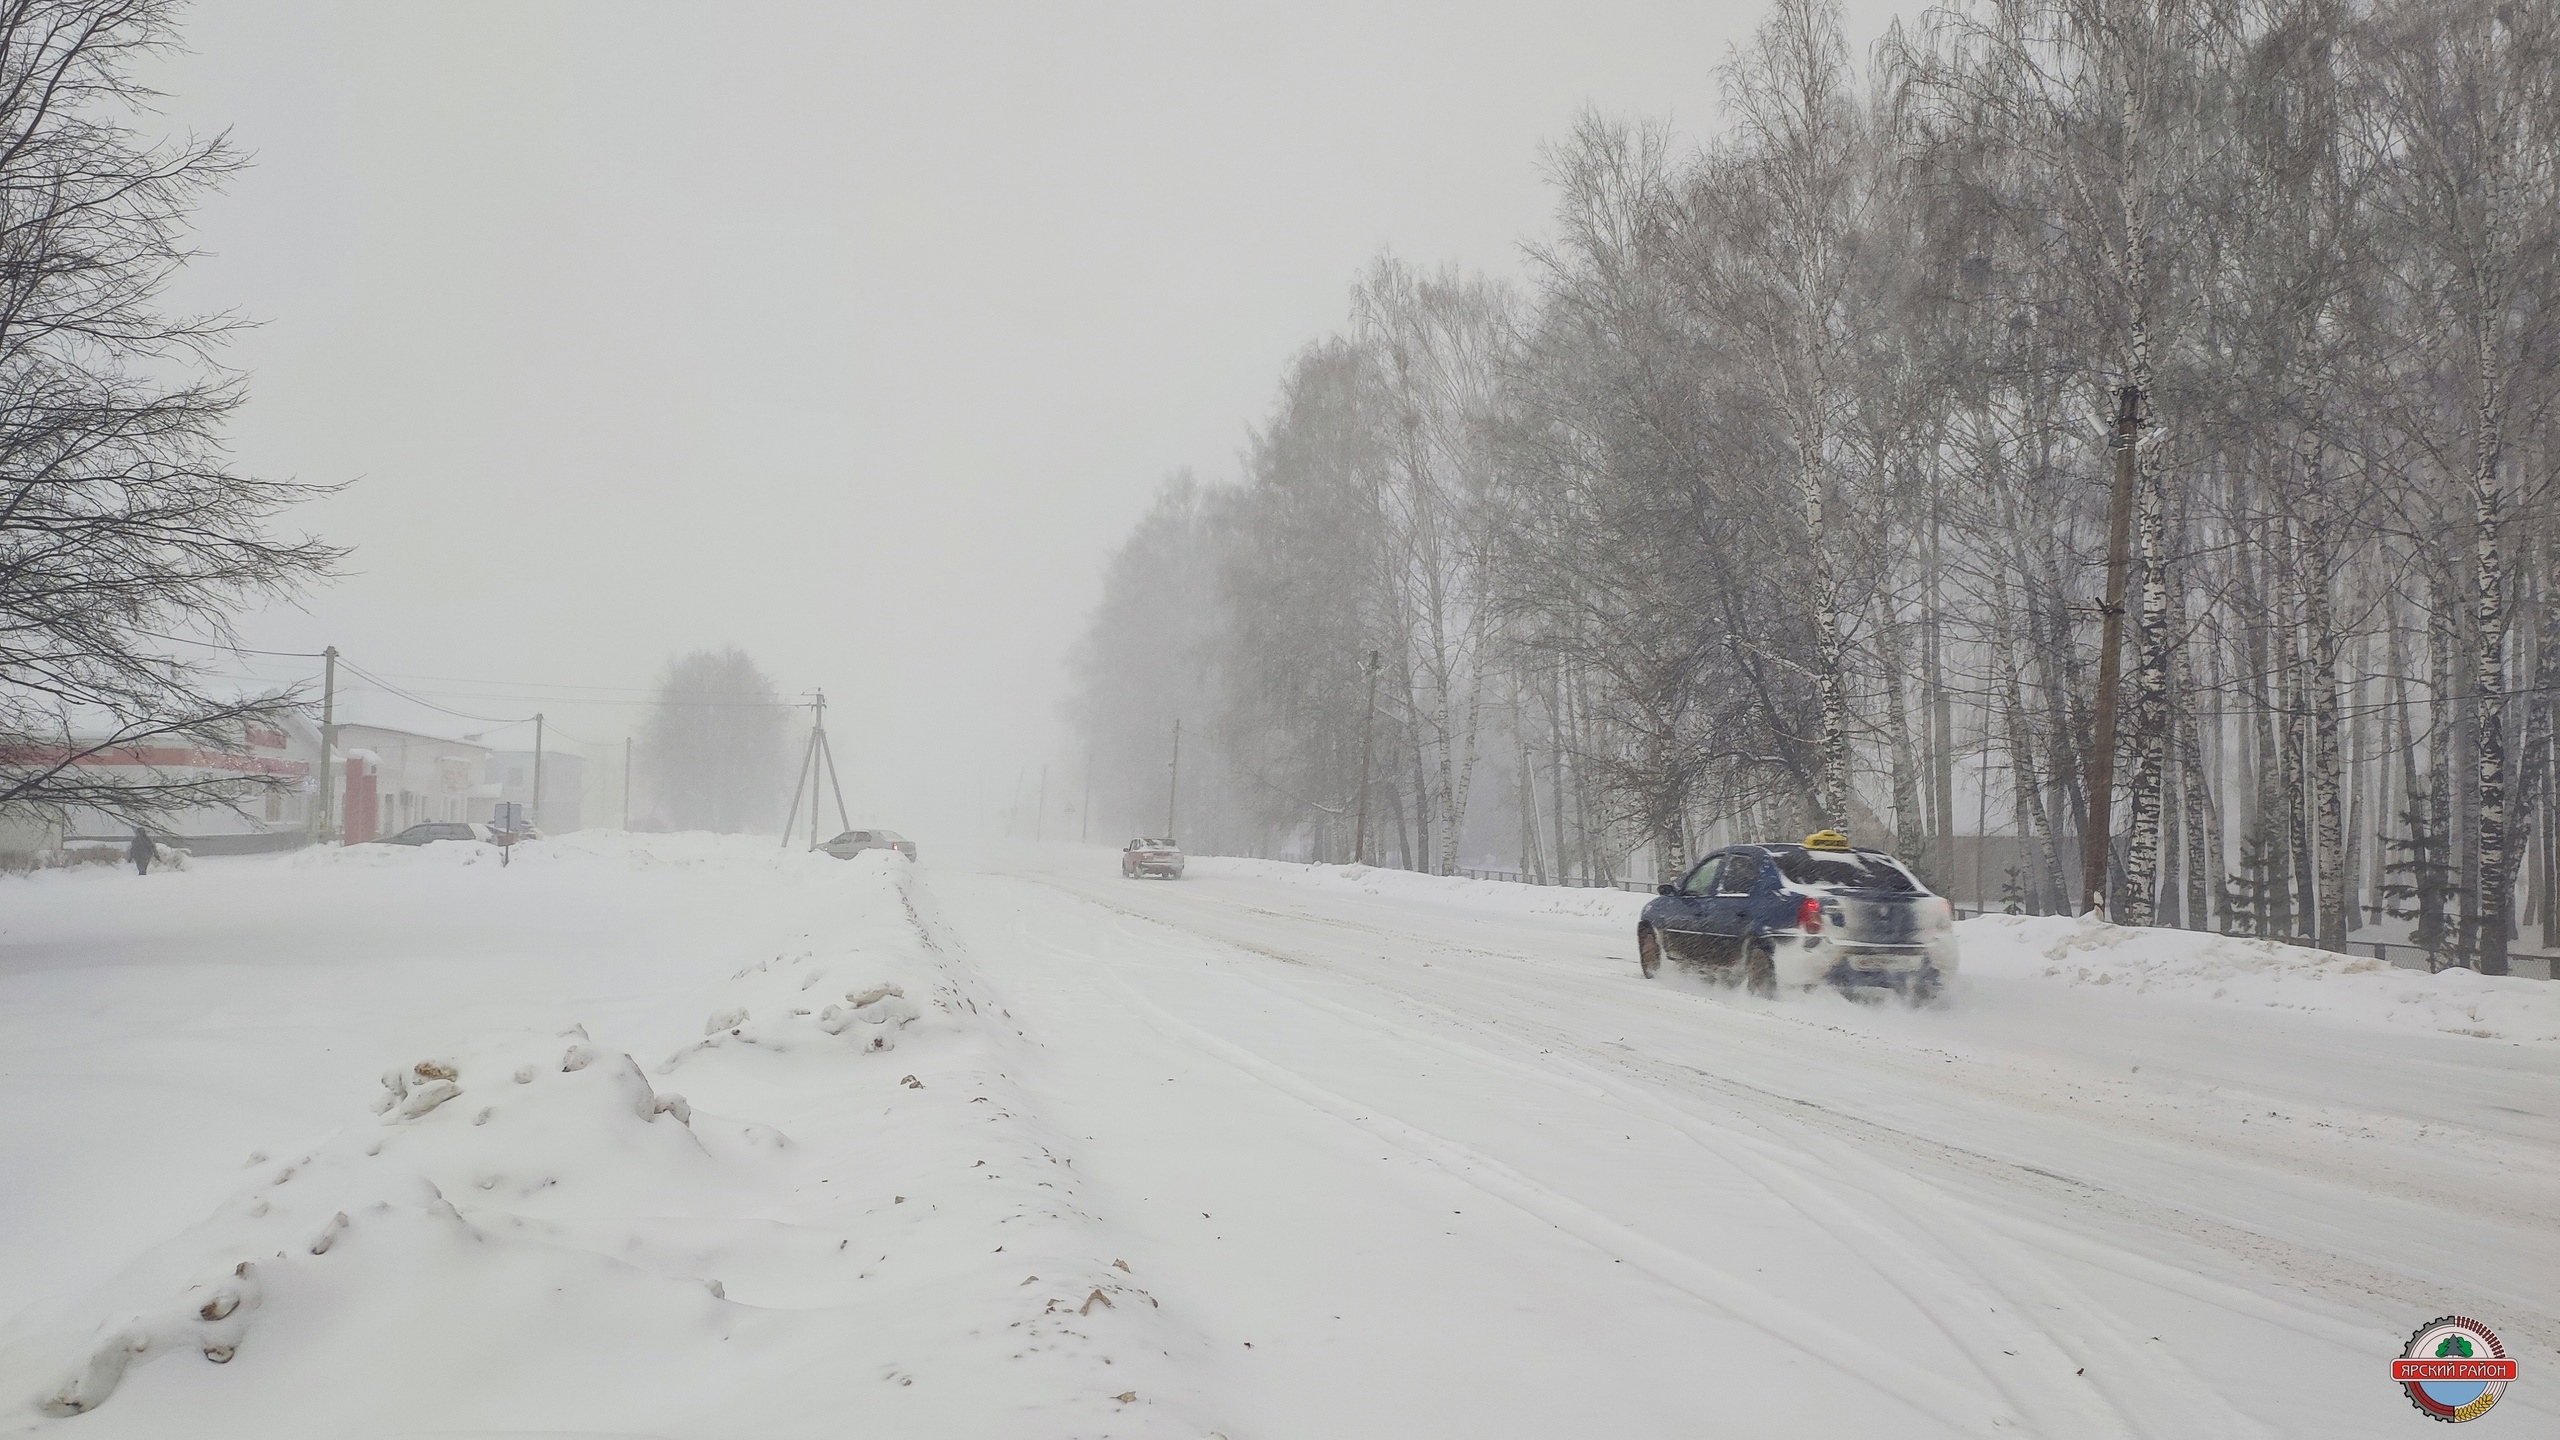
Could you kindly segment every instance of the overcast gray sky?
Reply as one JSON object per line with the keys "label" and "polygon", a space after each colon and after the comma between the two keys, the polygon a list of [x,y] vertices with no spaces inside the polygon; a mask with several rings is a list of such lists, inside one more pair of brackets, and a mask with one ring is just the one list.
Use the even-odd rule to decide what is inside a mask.
{"label": "overcast gray sky", "polygon": [[[857,817],[922,832],[999,804],[1018,767],[1055,761],[1060,795],[1073,769],[1057,719],[1066,655],[1096,595],[1100,563],[1174,468],[1225,478],[1291,352],[1341,322],[1352,276],[1379,249],[1509,274],[1550,210],[1537,154],[1583,104],[1713,129],[1716,63],[1759,16],[1758,4],[1551,3],[1204,5],[353,3],[219,0],[189,13],[187,54],[156,75],[172,125],[230,129],[256,162],[202,217],[181,304],[235,309],[261,323],[231,353],[254,379],[235,447],[250,470],[354,486],[299,518],[356,552],[347,578],[245,628],[251,645],[344,652],[460,709],[497,716],[543,708],[566,735],[617,740],[662,662],[683,648],[741,643],[793,690],[825,685]],[[1852,6],[1862,43],[1891,7]]]}

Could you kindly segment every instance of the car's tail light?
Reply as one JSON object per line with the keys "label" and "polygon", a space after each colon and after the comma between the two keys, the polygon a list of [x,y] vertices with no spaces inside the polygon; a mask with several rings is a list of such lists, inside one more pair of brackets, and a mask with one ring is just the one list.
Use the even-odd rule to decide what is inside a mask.
{"label": "car's tail light", "polygon": [[1819,897],[1806,896],[1800,903],[1798,914],[1798,922],[1802,930],[1809,934],[1818,934],[1823,928],[1822,906]]}

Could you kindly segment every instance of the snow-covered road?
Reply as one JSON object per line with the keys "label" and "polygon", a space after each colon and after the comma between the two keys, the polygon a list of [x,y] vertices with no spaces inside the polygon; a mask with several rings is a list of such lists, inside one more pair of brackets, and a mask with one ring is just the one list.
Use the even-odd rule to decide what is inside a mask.
{"label": "snow-covered road", "polygon": [[[174,876],[62,875],[0,888],[0,1433],[368,1434],[1405,1436],[2391,1435],[2425,1424],[2388,1379],[2388,1360],[2419,1323],[2459,1312],[2494,1326],[2525,1370],[2485,1426],[2552,1434],[2560,1397],[2560,991],[2411,974],[2223,941],[2041,921],[1973,921],[1954,1003],[1928,1012],[1637,977],[1630,896],[1209,859],[1178,884],[1120,880],[1110,852],[1061,847],[842,863],[707,837],[566,837],[502,871],[459,846],[210,863]],[[878,1015],[886,984],[908,997],[913,1023]],[[97,1397],[90,1414],[45,1416],[61,1395]],[[127,1376],[73,1384],[103,1354]]]}
{"label": "snow-covered road", "polygon": [[[2516,1352],[2550,1358],[2560,1337],[2560,1048],[2360,1021],[2363,1016],[1978,974],[1950,1009],[1916,1013],[1817,996],[1771,1004],[1700,985],[1642,982],[1630,958],[1629,896],[1541,891],[1486,904],[1484,885],[1341,882],[1336,872],[1203,860],[1182,883],[1126,882],[1081,854],[1013,853],[994,873],[937,880],[988,976],[1078,1040],[1049,1052],[1037,1086],[1088,1148],[1121,1222],[1143,1228],[1171,1293],[1236,1336],[1218,1388],[1279,1434],[1758,1432],[2107,1435],[2386,1434],[2415,1423],[2380,1368],[2411,1328],[2441,1313],[2491,1316]],[[2548,1424],[2560,1398],[2519,1384],[2505,1403]]]}

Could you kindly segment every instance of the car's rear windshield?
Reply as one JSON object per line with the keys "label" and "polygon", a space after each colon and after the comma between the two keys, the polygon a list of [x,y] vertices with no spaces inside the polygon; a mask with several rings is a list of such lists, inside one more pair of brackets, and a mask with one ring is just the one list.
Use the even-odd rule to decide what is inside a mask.
{"label": "car's rear windshield", "polygon": [[1797,884],[1908,893],[1920,889],[1903,869],[1888,858],[1850,852],[1799,850],[1781,853],[1776,860],[1785,879]]}

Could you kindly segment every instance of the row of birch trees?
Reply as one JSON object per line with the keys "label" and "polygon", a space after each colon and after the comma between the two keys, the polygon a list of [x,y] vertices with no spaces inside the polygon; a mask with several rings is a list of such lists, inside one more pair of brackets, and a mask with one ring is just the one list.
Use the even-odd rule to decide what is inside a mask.
{"label": "row of birch trees", "polygon": [[1541,880],[1671,876],[1706,845],[1833,824],[1909,857],[1943,887],[2025,912],[2073,909],[2086,833],[2117,416],[2138,418],[2108,906],[2117,919],[2343,944],[2390,934],[2498,974],[2523,927],[2560,928],[2553,692],[2560,683],[2560,504],[2552,486],[2559,294],[2560,7],[2493,0],[1970,0],[1926,13],[1857,57],[1825,0],[1780,0],[1721,70],[1726,126],[1702,147],[1655,126],[1589,115],[1546,153],[1556,218],[1515,280],[1376,261],[1358,281],[1345,326],[1295,357],[1232,482],[1174,481],[1115,561],[1077,665],[1099,813],[1152,814],[1167,794],[1170,724],[1187,719],[1178,820],[1195,846],[1435,870],[1492,864]]}

